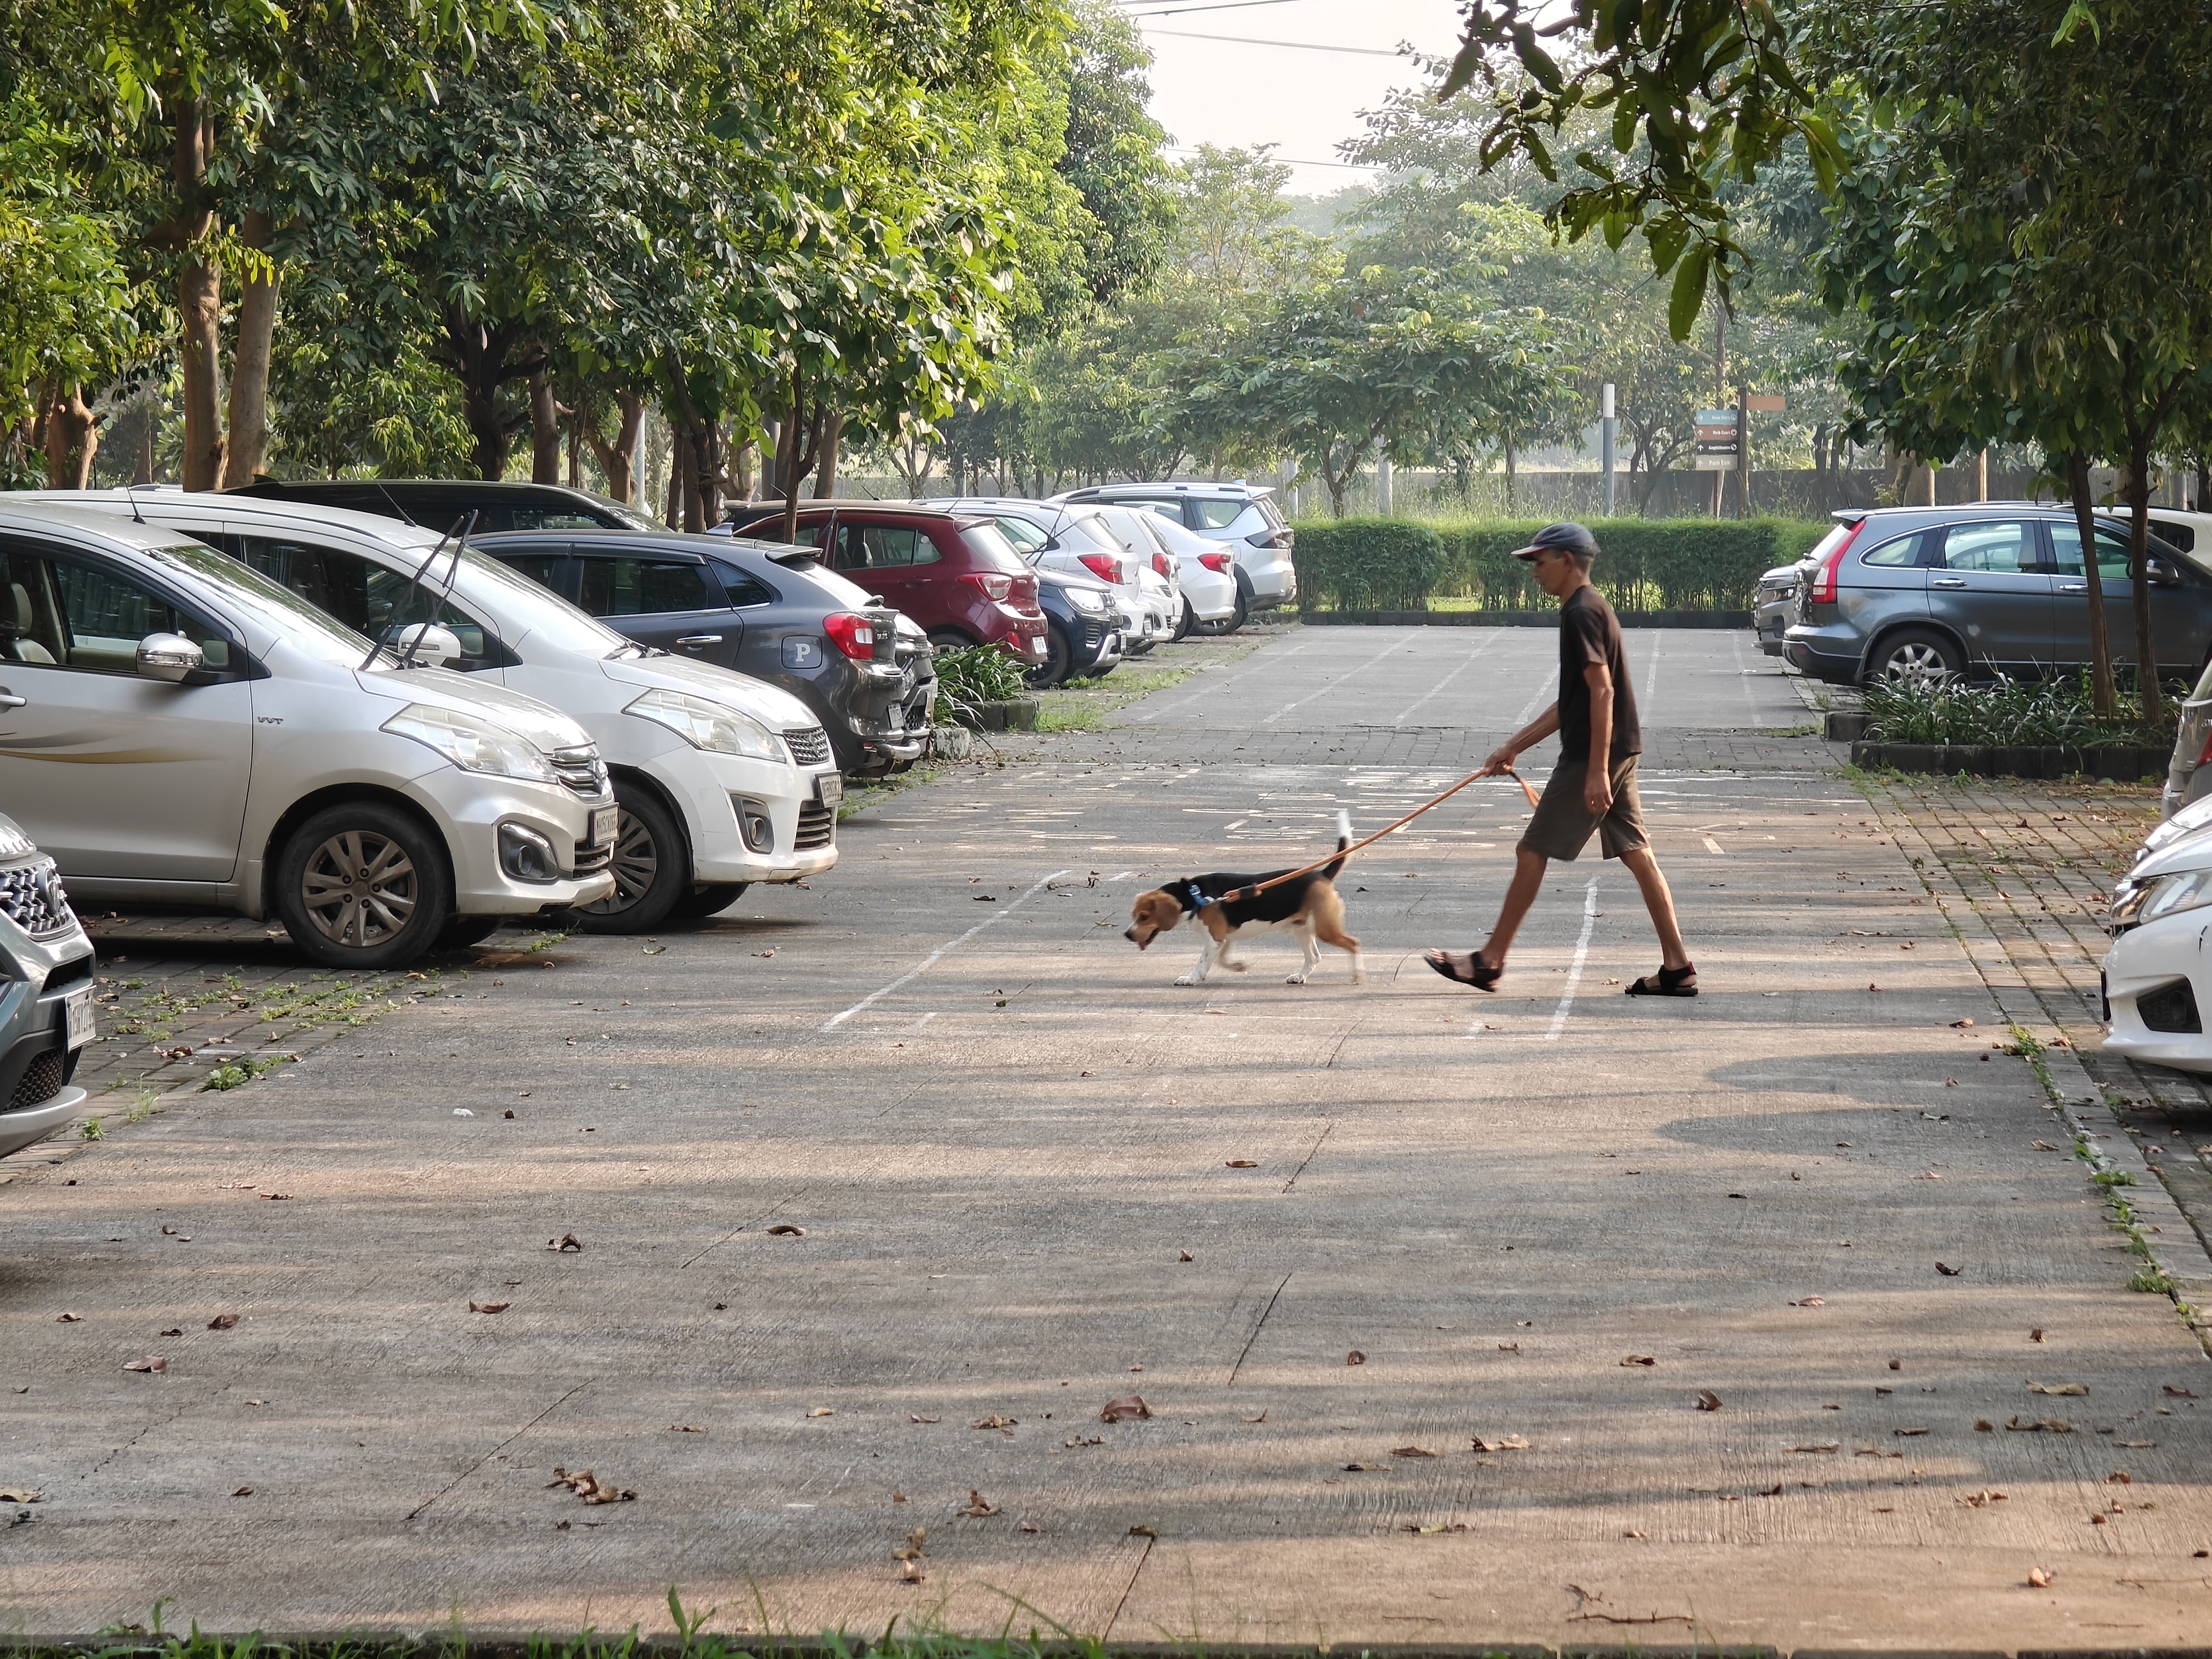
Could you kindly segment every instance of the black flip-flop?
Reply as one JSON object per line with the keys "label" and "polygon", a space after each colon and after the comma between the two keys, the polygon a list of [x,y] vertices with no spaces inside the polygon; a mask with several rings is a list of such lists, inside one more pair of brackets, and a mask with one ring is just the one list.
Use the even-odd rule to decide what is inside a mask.
{"label": "black flip-flop", "polygon": [[1637,996],[1696,997],[1698,994],[1695,965],[1692,963],[1679,969],[1669,969],[1662,967],[1656,975],[1640,977],[1625,988],[1625,994]]}
{"label": "black flip-flop", "polygon": [[1436,950],[1424,953],[1424,960],[1432,969],[1446,978],[1486,992],[1494,992],[1496,983],[1502,975],[1502,966],[1492,966],[1486,962],[1480,951],[1468,952],[1468,963],[1464,972],[1450,959],[1454,953]]}

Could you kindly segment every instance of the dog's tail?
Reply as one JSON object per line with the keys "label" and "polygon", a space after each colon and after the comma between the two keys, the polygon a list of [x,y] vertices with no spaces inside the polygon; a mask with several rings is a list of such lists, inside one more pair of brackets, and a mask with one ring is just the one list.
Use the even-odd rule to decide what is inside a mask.
{"label": "dog's tail", "polygon": [[[1337,814],[1338,826],[1338,850],[1340,855],[1350,847],[1353,838],[1352,827],[1347,811],[1340,809]],[[1320,873],[1326,878],[1333,880],[1344,866],[1345,860],[1341,855],[1324,867]]]}

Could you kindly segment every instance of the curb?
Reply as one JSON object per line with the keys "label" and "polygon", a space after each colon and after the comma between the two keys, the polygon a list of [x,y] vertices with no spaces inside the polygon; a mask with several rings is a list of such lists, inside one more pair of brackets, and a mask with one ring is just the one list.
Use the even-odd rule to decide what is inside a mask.
{"label": "curb", "polygon": [[[1914,775],[1998,776],[2034,780],[2061,780],[2077,776],[2132,783],[2148,776],[2165,777],[2172,753],[2166,749],[2128,745],[2084,749],[2069,746],[2013,746],[1910,744],[1865,740],[1851,735],[1851,763],[1864,769],[1885,769]],[[1865,716],[1838,711],[1828,715],[1828,738],[1842,742],[1852,721],[1863,732]]]}
{"label": "curb", "polygon": [[[1556,627],[1557,611],[1304,611],[1300,619],[1305,625],[1338,626],[1372,625],[1460,627]],[[1751,629],[1754,614],[1747,611],[1617,612],[1622,628]]]}
{"label": "curb", "polygon": [[[1335,1643],[1324,1647],[1231,1643],[1181,1645],[1157,1643],[1026,1643],[972,1638],[978,1648],[988,1644],[1008,1659],[1619,1659],[1626,1651],[1644,1659],[2009,1659],[2003,1650],[1788,1648],[1758,1643],[1645,1644],[1621,1637],[1553,1644],[1515,1642],[1412,1644]],[[337,1659],[340,1648],[360,1659],[441,1659],[461,1651],[453,1630],[441,1627],[416,1634],[398,1632],[332,1636],[198,1633],[185,1653],[252,1646],[276,1659]],[[703,1633],[689,1645],[671,1636],[642,1638],[627,1649],[641,1659],[676,1659],[717,1651],[731,1659],[852,1659],[916,1653],[923,1644],[759,1638]],[[46,1637],[17,1635],[9,1644],[24,1659],[46,1653],[167,1656],[170,1650],[164,1638],[78,1635]],[[2012,1659],[2212,1659],[2212,1648],[2023,1648]],[[540,1633],[467,1638],[471,1659],[532,1659],[550,1650],[553,1642]],[[952,1637],[930,1639],[941,1650],[959,1651],[969,1640]]]}

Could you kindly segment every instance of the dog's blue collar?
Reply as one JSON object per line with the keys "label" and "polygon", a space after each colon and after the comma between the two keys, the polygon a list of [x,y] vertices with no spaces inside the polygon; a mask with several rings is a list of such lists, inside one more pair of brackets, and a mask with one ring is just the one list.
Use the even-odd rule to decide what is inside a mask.
{"label": "dog's blue collar", "polygon": [[1196,882],[1186,883],[1186,890],[1191,900],[1191,908],[1194,910],[1200,910],[1218,901],[1203,893]]}

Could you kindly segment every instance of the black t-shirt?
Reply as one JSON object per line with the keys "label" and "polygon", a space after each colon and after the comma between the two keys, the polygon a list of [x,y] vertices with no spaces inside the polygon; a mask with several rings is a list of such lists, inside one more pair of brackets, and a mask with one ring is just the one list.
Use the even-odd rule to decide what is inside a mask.
{"label": "black t-shirt", "polygon": [[1587,761],[1590,749],[1591,691],[1583,672],[1588,666],[1602,663],[1610,672],[1613,691],[1610,762],[1641,753],[1640,726],[1620,623],[1611,607],[1594,587],[1584,584],[1562,603],[1559,634],[1560,687],[1558,702],[1562,760]]}

